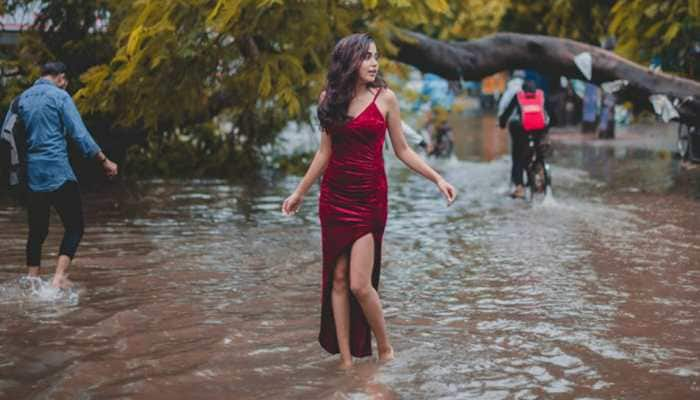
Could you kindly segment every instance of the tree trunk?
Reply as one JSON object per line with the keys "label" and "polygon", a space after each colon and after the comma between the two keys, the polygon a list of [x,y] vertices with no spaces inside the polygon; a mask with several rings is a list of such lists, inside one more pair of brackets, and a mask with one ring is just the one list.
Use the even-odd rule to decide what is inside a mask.
{"label": "tree trunk", "polygon": [[666,95],[671,99],[683,122],[700,126],[700,82],[653,71],[601,48],[567,39],[546,36],[511,33],[499,33],[473,40],[451,42],[436,40],[415,32],[402,31],[392,37],[392,43],[399,48],[394,60],[415,66],[422,71],[437,74],[448,80],[478,80],[500,71],[511,69],[532,69],[549,76],[565,76],[570,78],[587,80],[574,62],[574,57],[583,52],[589,52],[592,57],[592,76],[590,82],[597,84],[617,80],[626,80],[630,83],[617,95],[623,98],[646,98],[654,94]]}

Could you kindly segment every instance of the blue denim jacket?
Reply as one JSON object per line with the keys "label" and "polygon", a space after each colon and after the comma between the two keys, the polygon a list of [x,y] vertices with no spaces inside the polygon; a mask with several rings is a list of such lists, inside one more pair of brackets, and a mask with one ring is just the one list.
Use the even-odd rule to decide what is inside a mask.
{"label": "blue denim jacket", "polygon": [[38,79],[33,86],[21,94],[19,98],[19,113],[25,125],[27,133],[27,163],[28,185],[30,190],[36,192],[47,192],[57,190],[67,181],[78,181],[69,162],[68,149],[66,136],[71,138],[85,157],[94,158],[101,150],[86,128],[70,95],[50,81],[45,79]]}

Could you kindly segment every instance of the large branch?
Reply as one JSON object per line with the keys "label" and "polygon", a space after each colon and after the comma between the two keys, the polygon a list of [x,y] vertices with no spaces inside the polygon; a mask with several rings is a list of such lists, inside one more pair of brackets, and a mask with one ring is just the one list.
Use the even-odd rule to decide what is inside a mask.
{"label": "large branch", "polygon": [[392,42],[400,49],[394,58],[398,61],[415,66],[424,72],[434,73],[450,80],[479,80],[496,72],[512,69],[532,69],[550,76],[566,76],[570,78],[587,80],[574,62],[574,56],[587,51],[592,55],[592,83],[599,84],[610,81],[625,80],[629,82],[624,95],[647,97],[654,94],[662,94],[679,101],[676,107],[682,121],[700,126],[700,82],[653,71],[601,48],[567,39],[546,36],[511,33],[499,33],[475,40],[451,42],[436,40],[415,32],[403,31],[392,37]]}

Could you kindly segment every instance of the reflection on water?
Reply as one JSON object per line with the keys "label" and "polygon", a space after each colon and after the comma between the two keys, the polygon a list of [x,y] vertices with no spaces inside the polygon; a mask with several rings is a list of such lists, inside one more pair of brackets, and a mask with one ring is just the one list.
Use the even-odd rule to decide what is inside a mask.
{"label": "reflection on water", "polygon": [[498,120],[495,115],[489,114],[483,116],[467,118],[459,115],[451,115],[449,122],[450,126],[453,127],[454,141],[454,151],[457,157],[463,160],[486,161],[492,161],[509,153],[509,136],[506,130],[503,130],[498,127]]}
{"label": "reflection on water", "polygon": [[[17,399],[131,398],[142,399],[325,399],[472,398],[483,399],[600,398],[690,399],[700,397],[700,222],[695,217],[698,204],[690,192],[677,189],[698,177],[679,172],[676,161],[651,152],[619,154],[590,149],[588,145],[558,144],[554,167],[555,197],[535,206],[506,197],[509,159],[462,156],[482,154],[466,143],[458,159],[432,161],[461,192],[454,205],[447,209],[433,187],[389,158],[390,204],[381,292],[398,359],[386,366],[364,359],[348,373],[335,370],[337,359],[324,354],[316,342],[320,302],[320,236],[316,208],[317,191],[309,194],[300,213],[292,219],[280,216],[280,201],[295,187],[298,177],[243,186],[217,180],[141,182],[127,193],[86,195],[87,232],[70,277],[79,285],[67,293],[41,294],[46,282],[20,280],[26,231],[24,214],[7,204],[0,208],[2,256],[0,270],[0,398]],[[44,249],[48,266],[61,238],[56,219]],[[473,137],[474,146],[489,147]]]}

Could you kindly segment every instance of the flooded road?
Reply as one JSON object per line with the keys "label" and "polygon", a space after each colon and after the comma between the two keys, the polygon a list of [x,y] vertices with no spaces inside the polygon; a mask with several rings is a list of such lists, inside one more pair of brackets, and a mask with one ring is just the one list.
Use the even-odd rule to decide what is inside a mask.
{"label": "flooded road", "polygon": [[[337,357],[325,354],[317,343],[320,303],[320,231],[316,208],[317,188],[312,189],[297,217],[284,218],[279,211],[282,200],[295,187],[299,176],[244,185],[219,180],[147,181],[114,192],[84,195],[88,227],[70,275],[78,287],[57,295],[39,283],[17,278],[24,272],[25,216],[6,202],[0,208],[0,398],[7,399],[492,399],[700,399],[700,171],[683,171],[667,150],[597,142],[562,133],[554,145],[554,197],[536,206],[507,198],[509,165],[506,133],[494,131],[492,135],[457,139],[456,150],[461,159],[431,161],[460,191],[454,206],[446,208],[436,189],[388,156],[390,209],[380,290],[397,359],[386,365],[363,359],[349,372],[336,371]],[[44,273],[49,273],[60,238],[60,222],[55,218],[44,251]]]}

